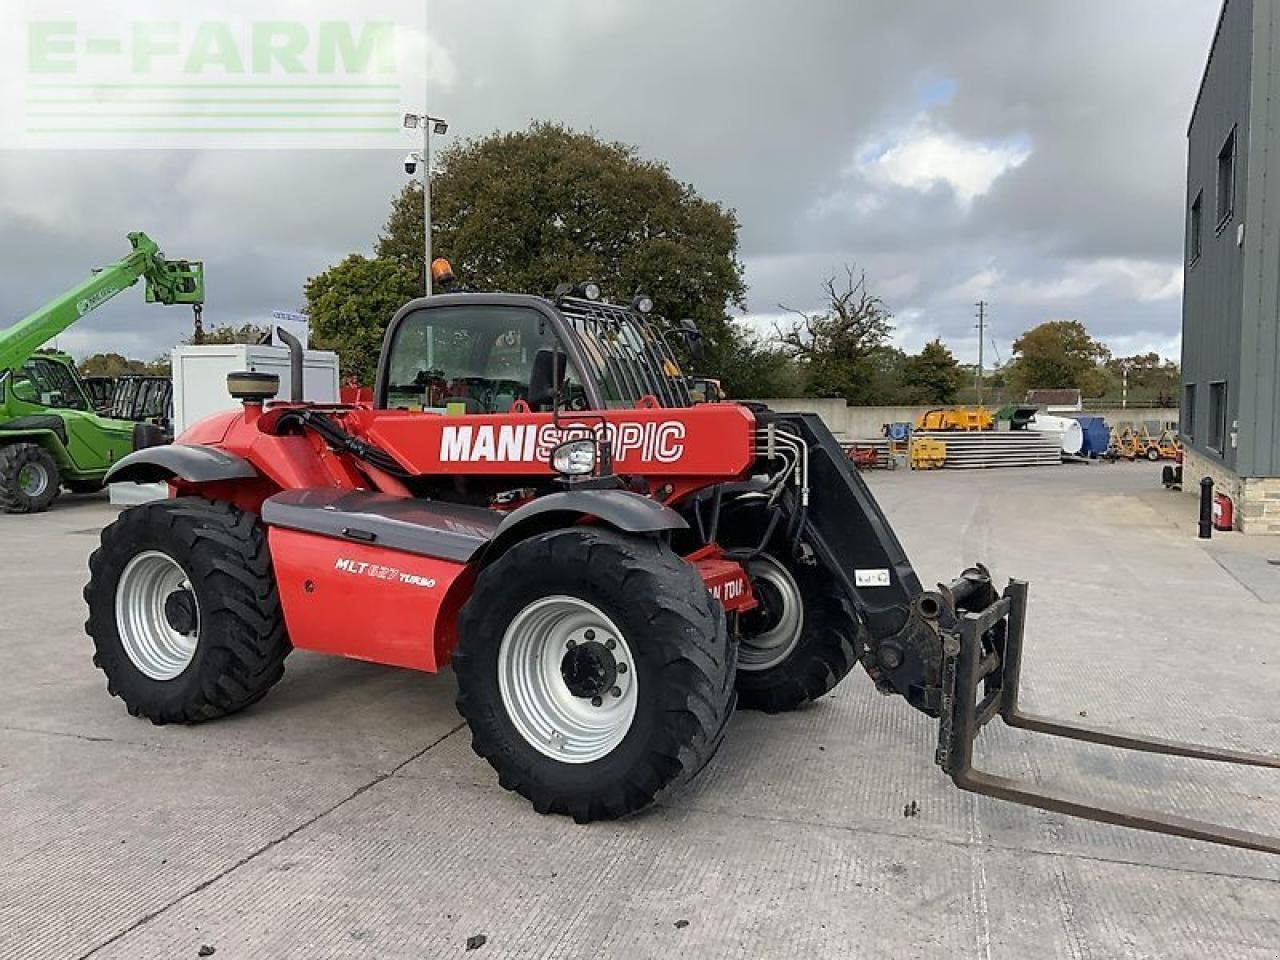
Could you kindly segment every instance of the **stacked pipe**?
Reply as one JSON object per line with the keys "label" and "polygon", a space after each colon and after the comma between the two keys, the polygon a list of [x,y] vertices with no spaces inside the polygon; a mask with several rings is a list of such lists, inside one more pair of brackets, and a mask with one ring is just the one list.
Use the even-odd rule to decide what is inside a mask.
{"label": "stacked pipe", "polygon": [[949,432],[945,431],[915,431],[912,437],[925,437],[942,441],[946,446],[944,469],[967,469],[1001,467],[1043,466],[1060,464],[1063,449],[1060,436],[1028,430],[1010,431]]}

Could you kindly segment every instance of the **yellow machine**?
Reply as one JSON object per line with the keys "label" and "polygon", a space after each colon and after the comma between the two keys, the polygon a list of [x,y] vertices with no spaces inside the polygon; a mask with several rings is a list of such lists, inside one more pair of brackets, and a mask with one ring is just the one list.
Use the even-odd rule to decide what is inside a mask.
{"label": "yellow machine", "polygon": [[946,442],[933,438],[916,437],[911,440],[910,451],[910,460],[911,468],[917,470],[939,469],[944,466],[946,459]]}
{"label": "yellow machine", "polygon": [[995,416],[983,406],[969,407],[941,408],[930,410],[920,415],[916,420],[915,429],[921,431],[986,431],[994,428]]}

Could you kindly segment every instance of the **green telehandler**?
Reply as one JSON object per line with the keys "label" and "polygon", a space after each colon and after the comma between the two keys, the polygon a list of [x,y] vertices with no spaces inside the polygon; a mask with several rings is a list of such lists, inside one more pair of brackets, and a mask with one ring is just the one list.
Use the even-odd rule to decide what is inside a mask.
{"label": "green telehandler", "polygon": [[167,438],[156,424],[108,418],[98,415],[91,395],[67,354],[40,351],[41,346],[106,302],[143,279],[147,303],[190,304],[198,313],[204,301],[203,264],[196,262],[166,260],[153,240],[142,232],[127,235],[133,249],[127,256],[94,272],[93,276],[36,310],[0,334],[0,511],[7,513],[32,513],[46,510],[64,487],[73,492],[88,492],[99,489],[108,470],[118,460],[133,451],[165,442]]}

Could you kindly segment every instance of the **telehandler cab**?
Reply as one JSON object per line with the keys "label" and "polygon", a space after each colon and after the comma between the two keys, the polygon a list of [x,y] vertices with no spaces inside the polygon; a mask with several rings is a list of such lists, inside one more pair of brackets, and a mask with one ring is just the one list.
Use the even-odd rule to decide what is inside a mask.
{"label": "telehandler cab", "polygon": [[989,720],[1118,747],[1274,767],[1277,759],[1119,735],[1024,714],[1016,700],[1028,587],[1016,579],[1001,593],[978,565],[936,589],[924,589],[885,517],[840,446],[817,417],[734,403],[691,404],[686,380],[657,324],[639,310],[602,302],[591,284],[549,300],[524,295],[450,294],[411,301],[389,322],[372,407],[309,404],[300,396],[302,349],[293,343],[292,400],[272,404],[277,377],[249,372],[228,377],[229,392],[244,405],[189,428],[176,444],[137,451],[112,468],[111,481],[168,481],[174,498],[126,510],[102,535],[85,592],[96,662],[131,713],[162,723],[202,721],[243,709],[281,678],[285,658],[294,647],[433,672],[452,662],[474,750],[537,809],[587,821],[626,815],[698,772],[716,751],[736,703],[770,712],[790,710],[823,696],[860,663],[881,691],[898,694],[940,723],[936,762],[965,790],[1108,822],[1278,853],[1276,838],[1118,806],[1091,804],[972,769],[973,739]]}

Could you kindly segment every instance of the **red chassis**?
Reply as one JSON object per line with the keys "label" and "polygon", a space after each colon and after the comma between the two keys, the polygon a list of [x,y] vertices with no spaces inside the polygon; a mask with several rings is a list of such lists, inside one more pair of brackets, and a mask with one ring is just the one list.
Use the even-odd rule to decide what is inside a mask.
{"label": "red chassis", "polygon": [[[387,545],[353,527],[319,530],[296,519],[303,510],[385,515],[388,509],[401,515],[415,502],[405,481],[335,450],[313,431],[276,433],[282,417],[298,407],[275,403],[265,410],[251,404],[242,411],[221,414],[197,424],[178,439],[178,445],[211,446],[249,462],[259,477],[194,484],[175,476],[170,482],[174,496],[196,494],[263,515],[289,637],[293,647],[433,672],[447,665],[456,640],[455,617],[470,593],[478,566],[503,520],[528,501],[517,496],[499,508],[449,506],[444,525],[475,548],[441,557]],[[753,416],[747,408],[728,404],[707,404],[685,409],[644,408],[554,417],[548,413],[454,416],[395,410],[317,408],[346,432],[391,454],[409,473],[419,477],[509,478],[518,490],[521,478],[540,484],[555,476],[549,464],[550,449],[564,440],[587,435],[608,435],[616,473],[640,479],[656,501],[671,506],[708,485],[747,478],[755,461]],[[746,571],[712,544],[685,556],[727,612],[742,613],[757,606]],[[436,530],[442,518],[415,516],[410,521]]]}

